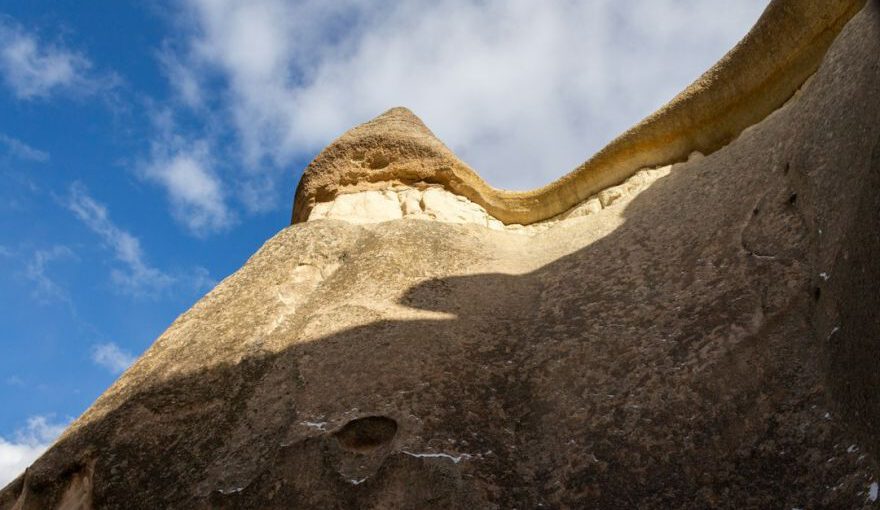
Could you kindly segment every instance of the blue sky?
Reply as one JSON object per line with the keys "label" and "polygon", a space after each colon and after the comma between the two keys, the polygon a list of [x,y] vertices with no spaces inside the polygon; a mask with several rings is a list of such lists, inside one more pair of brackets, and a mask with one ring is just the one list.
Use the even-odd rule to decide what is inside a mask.
{"label": "blue sky", "polygon": [[424,0],[395,4],[371,1],[194,0],[90,3],[36,0],[0,3],[0,207],[0,353],[0,486],[22,468],[80,413],[179,315],[223,278],[237,269],[266,239],[288,224],[292,193],[302,169],[319,150],[346,129],[398,104],[408,106],[496,187],[523,188],[541,185],[569,170],[624,129],[661,105],[732,47],[758,17],[766,1],[676,0],[512,1]]}

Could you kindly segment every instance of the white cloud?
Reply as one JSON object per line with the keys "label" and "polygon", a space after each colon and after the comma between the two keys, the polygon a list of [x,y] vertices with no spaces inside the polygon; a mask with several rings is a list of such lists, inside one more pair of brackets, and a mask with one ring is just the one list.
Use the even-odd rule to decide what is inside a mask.
{"label": "white cloud", "polygon": [[[408,106],[460,155],[496,186],[520,188],[544,184],[579,164],[610,139],[664,103],[717,60],[745,34],[767,4],[767,0],[597,0],[593,2],[508,0],[424,0],[409,2],[346,0],[340,2],[261,0],[186,0],[189,37],[179,57],[189,72],[222,77],[223,89],[216,97],[222,102],[241,150],[241,189],[274,182],[274,176],[298,157],[315,152],[345,130],[396,105]],[[204,84],[218,82],[196,78],[181,81],[181,96],[201,98],[210,91]]]}
{"label": "white cloud", "polygon": [[190,271],[188,280],[190,288],[193,292],[198,294],[209,290],[215,287],[219,282],[210,274],[209,270],[201,266],[196,266]]}
{"label": "white cloud", "polygon": [[126,370],[136,359],[131,353],[124,351],[114,343],[111,342],[107,343],[94,345],[92,348],[92,361],[105,368],[114,374],[119,374]]}
{"label": "white cloud", "polygon": [[50,249],[35,251],[25,267],[24,276],[36,285],[31,294],[38,302],[47,303],[54,301],[71,302],[65,289],[55,282],[47,273],[48,265],[55,260],[75,257],[74,253],[66,246],[55,246]]}
{"label": "white cloud", "polygon": [[49,154],[45,152],[32,147],[17,139],[0,133],[0,144],[5,145],[8,153],[15,158],[27,161],[40,162],[47,162],[49,159]]}
{"label": "white cloud", "polygon": [[50,416],[34,416],[28,419],[26,428],[17,431],[14,438],[10,439],[0,437],[0,489],[19,475],[45,451],[64,430],[68,423],[53,423]]}
{"label": "white cloud", "polygon": [[76,183],[71,186],[66,205],[86,226],[101,237],[107,247],[111,249],[123,268],[114,268],[111,273],[112,280],[122,292],[133,295],[155,294],[171,285],[175,279],[162,271],[147,264],[138,238],[115,225],[110,219],[106,207],[93,199],[81,184]]}
{"label": "white cloud", "polygon": [[163,186],[169,196],[174,217],[193,233],[199,236],[226,228],[231,224],[232,218],[225,203],[221,180],[211,170],[205,159],[204,152],[198,149],[188,152],[182,151],[154,159],[147,168],[146,175]]}
{"label": "white cloud", "polygon": [[166,48],[158,54],[158,59],[164,74],[173,85],[180,101],[185,105],[191,108],[200,108],[203,104],[203,100],[201,79],[199,73],[188,65],[182,58],[177,56],[170,48]]}
{"label": "white cloud", "polygon": [[[70,188],[65,204],[74,214],[81,221],[101,238],[105,246],[112,251],[120,266],[111,270],[111,279],[120,292],[134,296],[154,296],[171,289],[197,293],[216,284],[206,268],[196,266],[182,273],[169,274],[162,270],[148,264],[139,239],[112,222],[106,207],[95,200],[80,183],[74,183]],[[195,187],[199,184],[196,178],[191,185]]]}
{"label": "white cloud", "polygon": [[222,230],[233,224],[234,218],[227,206],[222,181],[212,168],[214,166],[209,143],[204,140],[191,141],[175,133],[175,128],[171,111],[165,110],[153,116],[157,134],[156,138],[152,143],[151,160],[143,166],[142,172],[145,177],[161,185],[168,195],[174,217],[192,233],[199,236]]}
{"label": "white cloud", "polygon": [[6,84],[19,99],[29,99],[46,97],[60,90],[65,90],[80,94],[93,91],[96,84],[87,75],[92,65],[88,58],[79,53],[60,46],[40,41],[36,35],[28,32],[8,19],[0,17],[0,72]]}

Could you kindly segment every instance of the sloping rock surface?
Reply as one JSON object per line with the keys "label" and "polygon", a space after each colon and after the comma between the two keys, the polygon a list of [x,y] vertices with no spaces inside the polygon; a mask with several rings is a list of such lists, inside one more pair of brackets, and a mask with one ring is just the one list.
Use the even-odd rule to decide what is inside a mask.
{"label": "sloping rock surface", "polygon": [[90,508],[830,508],[876,508],[880,418],[880,103],[880,6],[873,0],[842,30],[819,70],[786,105],[712,155],[677,166],[638,193],[623,195],[588,215],[569,217],[529,236],[475,224],[403,219],[363,225],[339,220],[310,221],[286,228],[168,329],[146,354],[20,478],[0,492],[1,509]]}

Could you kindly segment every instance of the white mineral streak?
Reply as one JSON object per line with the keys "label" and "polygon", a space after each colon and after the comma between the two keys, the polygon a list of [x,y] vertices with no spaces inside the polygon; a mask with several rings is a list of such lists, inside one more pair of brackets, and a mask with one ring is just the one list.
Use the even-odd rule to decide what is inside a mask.
{"label": "white mineral streak", "polygon": [[401,452],[412,457],[421,458],[441,458],[450,460],[454,463],[457,464],[463,460],[468,460],[473,457],[469,454],[464,453],[456,456],[445,453],[415,453],[407,451],[403,451]]}

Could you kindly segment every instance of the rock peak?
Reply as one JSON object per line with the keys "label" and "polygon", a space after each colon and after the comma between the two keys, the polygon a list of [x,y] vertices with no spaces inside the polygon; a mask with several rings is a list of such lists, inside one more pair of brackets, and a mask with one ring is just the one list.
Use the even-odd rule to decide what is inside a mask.
{"label": "rock peak", "polygon": [[390,109],[368,121],[351,129],[341,136],[338,140],[357,138],[375,138],[384,137],[389,143],[401,138],[424,139],[432,139],[437,143],[441,143],[434,133],[430,130],[418,116],[406,107],[398,106]]}
{"label": "rock peak", "polygon": [[413,112],[409,108],[401,106],[393,107],[368,122],[368,123],[381,122],[406,122],[414,124],[424,130],[428,130],[421,119]]}
{"label": "rock peak", "polygon": [[341,194],[388,188],[394,185],[411,185],[416,183],[439,184],[455,192],[457,182],[480,181],[479,177],[439,140],[413,112],[403,107],[395,107],[367,122],[353,128],[335,140],[308,165],[296,193],[292,221],[296,223],[306,220],[315,204],[329,201]]}

